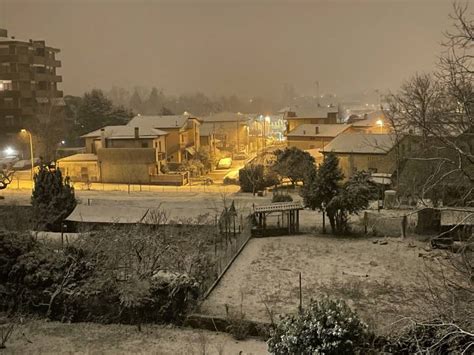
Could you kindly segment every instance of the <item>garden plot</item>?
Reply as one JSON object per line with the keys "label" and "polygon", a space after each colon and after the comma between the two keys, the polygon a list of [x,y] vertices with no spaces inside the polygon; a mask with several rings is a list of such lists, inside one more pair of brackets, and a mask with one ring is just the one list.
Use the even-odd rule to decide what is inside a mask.
{"label": "garden plot", "polygon": [[215,288],[201,306],[199,313],[226,318],[226,304],[233,313],[239,310],[241,306],[247,320],[261,322],[271,322],[269,313],[273,313],[276,319],[279,314],[296,312],[299,304],[299,272],[302,272],[302,291],[303,305],[308,303],[310,299],[320,297],[325,294],[344,299],[359,312],[366,321],[383,331],[390,324],[401,316],[412,314],[421,282],[425,263],[430,263],[431,258],[420,257],[428,253],[423,250],[424,244],[411,239],[388,238],[379,244],[377,239],[310,236],[290,236],[251,240]]}

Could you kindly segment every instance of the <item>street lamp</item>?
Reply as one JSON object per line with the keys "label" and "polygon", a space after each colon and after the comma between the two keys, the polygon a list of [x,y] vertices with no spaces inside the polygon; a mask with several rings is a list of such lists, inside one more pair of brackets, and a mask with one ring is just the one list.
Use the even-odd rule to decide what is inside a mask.
{"label": "street lamp", "polygon": [[8,157],[9,156],[11,156],[15,154],[15,150],[11,147],[6,147],[4,150],[4,155]]}
{"label": "street lamp", "polygon": [[25,129],[21,129],[21,133],[25,133],[28,134],[29,138],[30,148],[31,168],[31,178],[33,181],[34,171],[34,164],[33,149],[33,145],[31,132]]}
{"label": "street lamp", "polygon": [[376,121],[376,123],[380,128],[380,133],[383,133],[383,121],[379,119],[379,120]]}

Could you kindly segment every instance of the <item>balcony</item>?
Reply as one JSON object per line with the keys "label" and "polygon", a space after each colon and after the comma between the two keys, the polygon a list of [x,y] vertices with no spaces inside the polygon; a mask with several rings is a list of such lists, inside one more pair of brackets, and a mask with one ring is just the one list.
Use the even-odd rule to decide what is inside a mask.
{"label": "balcony", "polygon": [[0,79],[6,80],[19,81],[30,81],[32,76],[30,72],[0,72]]}
{"label": "balcony", "polygon": [[33,76],[35,81],[39,81],[56,82],[62,82],[62,77],[58,75],[54,75],[45,73],[34,73]]}
{"label": "balcony", "polygon": [[28,90],[3,90],[5,91],[0,91],[0,98],[30,98],[34,97],[33,92],[34,91]]}
{"label": "balcony", "polygon": [[0,63],[8,63],[6,62],[13,63],[29,63],[29,57],[26,55],[18,55],[6,54],[2,54],[4,55],[0,55]]}
{"label": "balcony", "polygon": [[35,93],[35,97],[56,98],[63,97],[63,91],[55,90],[36,90]]}

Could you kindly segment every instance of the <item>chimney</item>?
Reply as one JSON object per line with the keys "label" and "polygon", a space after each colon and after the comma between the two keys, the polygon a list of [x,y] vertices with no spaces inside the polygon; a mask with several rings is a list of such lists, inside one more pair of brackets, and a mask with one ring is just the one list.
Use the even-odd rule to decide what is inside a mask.
{"label": "chimney", "polygon": [[303,130],[303,135],[306,135],[306,130]]}
{"label": "chimney", "polygon": [[5,29],[0,28],[0,37],[7,38],[8,38],[8,31]]}
{"label": "chimney", "polygon": [[315,129],[315,134],[319,134],[319,126],[316,126]]}
{"label": "chimney", "polygon": [[100,135],[101,141],[101,148],[106,148],[105,132],[105,128],[101,128],[101,137]]}
{"label": "chimney", "polygon": [[134,130],[134,137],[135,139],[139,139],[139,127],[135,127]]}

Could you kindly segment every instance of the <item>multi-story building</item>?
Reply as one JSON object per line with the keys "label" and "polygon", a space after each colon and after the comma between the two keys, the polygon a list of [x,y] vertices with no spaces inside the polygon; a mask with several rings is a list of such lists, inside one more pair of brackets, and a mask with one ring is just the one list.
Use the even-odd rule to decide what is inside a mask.
{"label": "multi-story building", "polygon": [[226,112],[220,112],[206,117],[202,117],[201,133],[204,138],[204,142],[208,142],[210,134],[215,140],[218,149],[231,151],[235,153],[243,151],[248,151],[249,137],[249,120],[248,116],[240,113]]}
{"label": "multi-story building", "polygon": [[187,113],[180,115],[158,116],[137,115],[128,122],[126,126],[137,127],[141,130],[150,129],[156,129],[166,132],[166,159],[168,163],[175,163],[180,164],[194,157],[200,148],[200,126],[202,121],[198,118]]}
{"label": "multi-story building", "polygon": [[50,118],[52,110],[64,105],[62,90],[58,90],[58,85],[62,80],[61,76],[57,75],[56,70],[62,63],[55,58],[60,49],[47,46],[44,40],[21,40],[14,37],[8,37],[8,31],[0,28],[0,124],[2,128],[0,134],[0,140],[11,141],[22,128],[33,130],[37,121]]}
{"label": "multi-story building", "polygon": [[332,109],[321,109],[317,111],[312,114],[302,115],[298,114],[297,112],[291,111],[286,112],[285,119],[287,122],[287,132],[293,131],[294,129],[303,124],[338,124],[338,110],[330,108]]}

